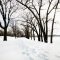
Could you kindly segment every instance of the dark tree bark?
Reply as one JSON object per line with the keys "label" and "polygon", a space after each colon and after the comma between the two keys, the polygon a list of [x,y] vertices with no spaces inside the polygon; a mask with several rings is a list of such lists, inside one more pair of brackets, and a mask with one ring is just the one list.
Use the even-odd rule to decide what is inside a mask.
{"label": "dark tree bark", "polygon": [[40,41],[40,35],[38,35],[38,41]]}
{"label": "dark tree bark", "polygon": [[4,28],[4,41],[7,41],[7,28]]}
{"label": "dark tree bark", "polygon": [[41,33],[41,42],[43,42],[43,41],[42,30]]}
{"label": "dark tree bark", "polygon": [[35,41],[35,36],[34,31],[33,29],[33,38]]}
{"label": "dark tree bark", "polygon": [[38,41],[42,41],[39,39],[41,38],[40,35],[41,31],[40,33],[40,27],[39,30]]}
{"label": "dark tree bark", "polygon": [[47,43],[48,43],[47,39],[47,35],[44,35],[44,42]]}
{"label": "dark tree bark", "polygon": [[32,27],[31,29],[31,41],[32,39]]}

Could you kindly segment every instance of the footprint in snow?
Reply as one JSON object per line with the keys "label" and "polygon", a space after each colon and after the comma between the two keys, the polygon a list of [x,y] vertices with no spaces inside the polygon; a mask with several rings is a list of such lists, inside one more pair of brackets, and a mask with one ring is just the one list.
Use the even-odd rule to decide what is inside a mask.
{"label": "footprint in snow", "polygon": [[44,60],[48,60],[48,59],[47,55],[43,54],[39,53],[41,54],[38,54],[38,57],[43,59]]}
{"label": "footprint in snow", "polygon": [[23,55],[29,56],[31,55],[27,52],[22,52]]}
{"label": "footprint in snow", "polygon": [[27,53],[23,52],[21,53],[25,55]]}
{"label": "footprint in snow", "polygon": [[35,49],[31,49],[32,54],[33,53],[37,53],[35,51]]}
{"label": "footprint in snow", "polygon": [[40,49],[43,50],[45,49]]}
{"label": "footprint in snow", "polygon": [[35,60],[31,57],[29,57],[29,60]]}
{"label": "footprint in snow", "polygon": [[48,52],[47,51],[43,52],[48,54]]}
{"label": "footprint in snow", "polygon": [[25,49],[28,49],[28,46],[24,45]]}
{"label": "footprint in snow", "polygon": [[26,49],[27,53],[29,50],[30,49]]}

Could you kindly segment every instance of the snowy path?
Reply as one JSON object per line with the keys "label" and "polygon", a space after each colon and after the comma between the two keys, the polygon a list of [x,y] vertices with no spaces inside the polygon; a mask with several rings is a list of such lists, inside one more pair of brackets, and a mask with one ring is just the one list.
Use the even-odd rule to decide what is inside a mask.
{"label": "snowy path", "polygon": [[8,37],[8,41],[6,42],[2,41],[1,37],[0,36],[1,41],[0,39],[0,60],[60,60],[60,48],[59,44],[47,44],[35,41],[28,40],[24,38],[19,38],[15,39],[10,37]]}

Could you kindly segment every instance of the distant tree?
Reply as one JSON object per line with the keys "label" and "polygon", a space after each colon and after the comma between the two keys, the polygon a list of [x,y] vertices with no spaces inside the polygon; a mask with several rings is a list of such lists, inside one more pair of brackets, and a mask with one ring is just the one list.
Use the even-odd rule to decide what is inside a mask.
{"label": "distant tree", "polygon": [[[24,15],[20,17],[24,19],[22,20],[20,20],[24,23],[22,25],[26,26],[25,27],[25,35],[26,37],[31,36],[31,40],[33,36],[34,40],[35,40],[35,33],[34,35],[35,29],[33,27],[32,21],[33,23],[33,18],[34,18],[30,12],[26,13],[26,11],[25,14],[22,14]],[[28,16],[28,14],[29,14],[29,15]],[[25,21],[23,21],[23,20],[24,20]],[[35,22],[34,23],[35,25]]]}
{"label": "distant tree", "polygon": [[18,23],[16,23],[20,20],[12,20],[11,18],[9,25],[9,27],[11,27],[13,34],[15,37],[15,38],[18,37],[23,37],[25,35],[23,33],[18,26]]}
{"label": "distant tree", "polygon": [[3,36],[4,33],[3,30],[0,30],[0,36]]}
{"label": "distant tree", "polygon": [[23,23],[24,24],[20,24],[24,26],[25,30],[25,37],[29,39],[30,36],[29,31],[29,25],[28,20],[29,22],[29,17],[27,15],[27,14],[24,16],[21,17],[26,21],[22,21]]}
{"label": "distant tree", "polygon": [[35,41],[35,36],[34,31],[33,29],[33,38]]}
{"label": "distant tree", "polygon": [[16,31],[17,27],[16,25],[16,21],[15,21],[11,19],[10,22],[9,26],[10,26],[13,32],[13,34],[15,37],[16,39],[16,33],[17,35]]}
{"label": "distant tree", "polygon": [[28,25],[26,25],[25,30],[25,34],[26,38],[30,39],[29,38],[30,36],[29,35],[29,29]]}
{"label": "distant tree", "polygon": [[[16,23],[14,20],[11,27],[13,32],[13,33],[16,39],[16,26],[17,28]],[[12,21],[11,20],[11,22],[12,22]]]}
{"label": "distant tree", "polygon": [[12,30],[9,29],[8,33],[7,31],[7,36],[13,36],[13,34]]}

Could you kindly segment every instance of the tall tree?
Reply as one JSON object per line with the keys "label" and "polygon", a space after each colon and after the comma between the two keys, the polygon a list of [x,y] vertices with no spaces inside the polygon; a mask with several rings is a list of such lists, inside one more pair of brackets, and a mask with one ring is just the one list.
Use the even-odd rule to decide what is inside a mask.
{"label": "tall tree", "polygon": [[53,41],[53,31],[54,25],[56,14],[56,10],[58,6],[59,2],[59,0],[58,0],[56,5],[54,15],[52,23],[51,34],[51,41],[49,42],[53,43],[52,39]]}
{"label": "tall tree", "polygon": [[4,41],[7,41],[7,30],[10,20],[11,15],[17,10],[15,9],[16,10],[12,10],[14,6],[17,7],[15,6],[17,5],[12,5],[12,0],[0,0],[0,12],[2,16],[4,24],[4,25],[3,27],[0,21],[0,26],[3,30],[4,28]]}

